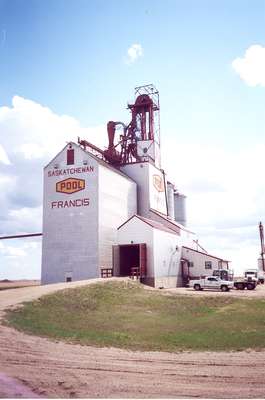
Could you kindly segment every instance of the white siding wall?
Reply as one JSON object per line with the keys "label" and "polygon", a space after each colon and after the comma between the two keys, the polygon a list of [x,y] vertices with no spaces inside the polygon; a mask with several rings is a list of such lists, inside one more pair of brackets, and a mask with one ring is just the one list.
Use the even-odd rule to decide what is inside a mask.
{"label": "white siding wall", "polygon": [[155,188],[154,183],[154,175],[158,175],[164,185],[164,180],[163,175],[160,170],[153,165],[149,162],[144,162],[142,163],[138,163],[122,166],[124,167],[119,168],[127,175],[137,183],[138,212],[138,214],[148,218],[150,208],[156,209],[156,210],[165,214],[167,213],[166,202],[166,191],[160,192]]}
{"label": "white siding wall", "polygon": [[147,249],[147,277],[150,278],[154,277],[154,261],[153,246],[154,248],[153,241],[153,228],[142,221],[138,218],[134,217],[124,225],[118,230],[118,244],[131,244],[131,242],[136,243],[134,244],[141,243],[146,243]]}
{"label": "white siding wall", "polygon": [[154,244],[153,248],[154,254],[155,282],[155,287],[164,287],[164,288],[180,286],[182,285],[182,279],[180,265],[181,251],[181,247],[180,242],[181,240],[179,236],[155,229],[154,230]]}
{"label": "white siding wall", "polygon": [[117,228],[132,216],[137,213],[137,188],[134,182],[114,171],[99,164],[99,248],[99,266],[110,267],[112,266],[112,246],[117,243]]}
{"label": "white siding wall", "polygon": [[[149,170],[149,202],[150,208],[154,209],[161,213],[165,215],[167,215],[167,214],[166,191],[164,177],[161,171],[149,162],[148,166]],[[160,183],[158,187],[155,183],[156,181],[160,182]],[[160,185],[160,190],[157,189]]]}
{"label": "white siding wall", "polygon": [[[186,230],[183,226],[183,229],[179,227],[179,231],[181,240],[180,244],[188,247],[195,248],[194,240],[196,240],[196,236],[193,232]],[[154,213],[151,209],[148,216],[148,218],[149,218],[162,224],[169,228],[172,228],[172,222],[168,220],[156,213]]]}
{"label": "white siding wall", "polygon": [[197,243],[196,245],[195,240],[197,240],[197,235],[194,233],[184,229],[181,229],[180,234],[181,232],[181,235],[182,245],[185,246],[196,249],[197,247]]}
{"label": "white siding wall", "polygon": [[133,180],[137,183],[137,200],[138,202],[137,213],[145,217],[148,217],[149,210],[150,206],[149,201],[149,162],[144,162],[142,163],[138,163],[126,165],[120,168],[122,172],[123,172]]}
{"label": "white siding wall", "polygon": [[[182,280],[180,266],[181,251],[180,240],[178,236],[154,228],[142,221],[135,216],[118,230],[118,244],[130,244],[131,242],[136,243],[146,243],[147,247],[147,278],[154,278],[154,283],[155,287],[172,287],[181,286]],[[178,248],[176,251],[176,245]]]}
{"label": "white siding wall", "polygon": [[[61,151],[58,155],[44,170],[44,189],[43,212],[43,239],[42,262],[42,284],[60,282],[64,281],[67,274],[72,276],[72,280],[80,280],[90,278],[98,277],[98,166],[96,161],[85,152],[77,146],[73,144],[75,151],[75,165],[67,165],[66,160],[67,147]],[[56,192],[56,183],[68,178],[76,178],[85,180],[85,189],[75,193],[71,194],[60,193]],[[92,168],[89,172],[73,173],[68,173],[58,176],[50,176],[54,171],[67,170],[73,170],[80,167],[81,168],[85,167]],[[78,199],[78,206],[73,206],[67,207],[65,202],[75,201]],[[89,199],[89,206],[80,205],[84,199]],[[89,161],[87,167],[82,163],[85,160]],[[55,164],[58,164],[58,168],[54,169]]]}
{"label": "white siding wall", "polygon": [[[208,276],[212,275],[213,271],[213,270],[218,269],[219,265],[219,260],[209,255],[204,254],[200,253],[184,248],[182,248],[182,257],[193,263],[193,267],[189,268],[189,272],[191,277],[197,277],[203,275]],[[206,269],[205,266],[205,262],[207,261],[211,261],[212,265],[212,269]],[[226,269],[224,265],[221,267]]]}

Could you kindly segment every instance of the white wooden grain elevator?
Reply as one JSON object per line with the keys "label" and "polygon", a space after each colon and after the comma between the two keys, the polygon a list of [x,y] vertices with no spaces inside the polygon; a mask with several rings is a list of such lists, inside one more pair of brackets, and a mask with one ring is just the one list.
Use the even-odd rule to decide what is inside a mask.
{"label": "white wooden grain elevator", "polygon": [[171,287],[182,286],[190,276],[210,275],[213,258],[224,268],[227,262],[217,257],[211,256],[199,246],[197,236],[187,228],[185,196],[178,191],[173,183],[167,181],[165,172],[161,167],[159,117],[159,93],[152,84],[135,89],[135,103],[128,105],[131,115],[131,122],[127,125],[121,122],[110,121],[107,126],[109,144],[106,150],[102,150],[86,140],[78,139],[78,143],[68,143],[44,169],[43,232],[42,267],[42,284],[102,277],[102,272],[116,276],[128,276],[135,275],[144,282],[155,287]]}

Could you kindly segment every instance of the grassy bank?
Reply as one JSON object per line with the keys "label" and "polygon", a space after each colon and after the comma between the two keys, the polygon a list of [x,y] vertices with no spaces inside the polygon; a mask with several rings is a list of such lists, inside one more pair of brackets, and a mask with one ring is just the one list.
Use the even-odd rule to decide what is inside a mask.
{"label": "grassy bank", "polygon": [[75,289],[69,289],[45,296],[37,301],[26,303],[24,307],[8,312],[6,316],[7,323],[17,328],[33,334],[69,341],[86,345],[111,346],[131,349],[172,351],[187,350],[242,350],[248,348],[259,349],[265,347],[265,299],[235,299],[226,294],[222,296],[210,297],[166,296],[158,292],[143,289],[138,283],[130,282],[106,282]]}

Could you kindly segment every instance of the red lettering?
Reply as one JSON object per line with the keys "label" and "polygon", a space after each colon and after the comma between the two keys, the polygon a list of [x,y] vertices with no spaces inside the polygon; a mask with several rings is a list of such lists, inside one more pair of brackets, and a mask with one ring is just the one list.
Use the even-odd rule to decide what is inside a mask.
{"label": "red lettering", "polygon": [[84,166],[86,167],[71,168],[61,169],[49,170],[47,176],[48,174],[48,177],[58,176],[65,175],[69,175],[78,174],[86,172],[86,173],[93,172],[94,172],[94,167],[92,166]]}
{"label": "red lettering", "polygon": [[51,207],[52,209],[57,208],[65,208],[76,207],[89,206],[90,202],[90,200],[89,198],[86,198],[82,199],[77,199],[66,201],[55,201],[51,202]]}

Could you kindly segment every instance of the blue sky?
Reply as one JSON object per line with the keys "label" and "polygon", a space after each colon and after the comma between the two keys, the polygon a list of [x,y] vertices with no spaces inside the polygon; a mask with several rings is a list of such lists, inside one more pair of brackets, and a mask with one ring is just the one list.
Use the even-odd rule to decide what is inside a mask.
{"label": "blue sky", "polygon": [[[162,147],[166,166],[178,185],[187,193],[190,203],[190,222],[200,235],[202,244],[211,252],[236,257],[239,247],[249,248],[249,263],[254,259],[254,247],[258,246],[256,224],[264,217],[262,174],[252,179],[254,172],[261,173],[265,130],[265,85],[262,80],[251,87],[232,65],[235,59],[244,58],[245,52],[255,44],[265,48],[265,1],[167,1],[152,1],[26,0],[0,0],[0,143],[9,162],[0,161],[0,189],[5,191],[7,179],[13,184],[13,193],[0,199],[2,224],[1,233],[11,233],[11,228],[21,232],[27,218],[29,230],[42,228],[28,217],[41,208],[41,167],[70,139],[76,139],[80,129],[93,135],[105,135],[103,127],[109,119],[130,121],[125,102],[132,100],[135,86],[152,83],[160,90]],[[17,261],[5,248],[0,256],[20,278],[20,271],[11,265]],[[127,51],[134,43],[141,46],[142,54],[131,61]],[[20,182],[32,168],[36,171],[24,191]],[[23,215],[21,226],[10,222],[13,216]],[[37,149],[34,156],[25,153],[25,145]],[[236,220],[228,209],[232,197],[232,205],[238,213]],[[39,267],[27,267],[32,274],[38,275]],[[27,258],[28,265],[37,265],[38,254],[33,261]],[[246,232],[242,240],[242,231],[234,231],[243,225]],[[63,121],[62,114],[72,118],[71,123]],[[45,106],[51,111],[48,125]],[[37,194],[31,195],[33,187],[38,187]],[[45,134],[50,148],[45,150]],[[9,242],[8,247],[20,246]],[[240,200],[248,195],[246,202]],[[37,120],[32,113],[39,116]]]}
{"label": "blue sky", "polygon": [[[119,113],[125,98],[129,98],[134,86],[154,82],[161,92],[161,111],[165,129],[172,130],[172,114],[177,112],[176,130],[182,127],[190,135],[197,135],[198,131],[191,121],[191,114],[208,114],[207,121],[197,116],[199,122],[203,121],[208,127],[217,122],[230,130],[230,124],[240,127],[243,140],[248,136],[246,119],[254,115],[258,118],[262,113],[265,95],[263,89],[251,91],[235,78],[230,62],[252,44],[265,42],[265,1],[259,1],[156,1],[78,1],[2,0],[0,4],[0,18],[1,30],[5,32],[5,41],[1,47],[1,102],[6,105],[10,104],[13,95],[17,94],[48,106],[57,113],[76,116],[83,125],[94,124],[105,121]],[[130,68],[122,61],[131,43],[141,43],[145,56]],[[199,134],[210,136],[201,125]],[[239,118],[231,121],[231,114]]]}

